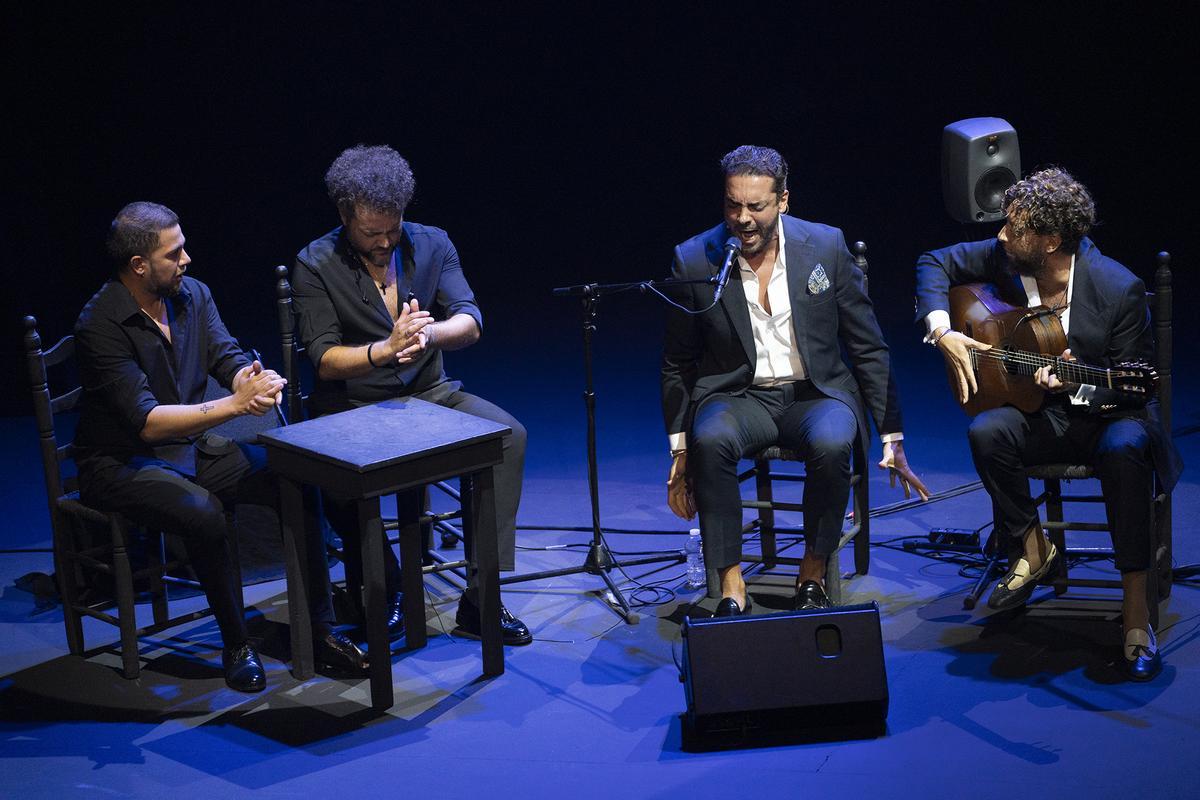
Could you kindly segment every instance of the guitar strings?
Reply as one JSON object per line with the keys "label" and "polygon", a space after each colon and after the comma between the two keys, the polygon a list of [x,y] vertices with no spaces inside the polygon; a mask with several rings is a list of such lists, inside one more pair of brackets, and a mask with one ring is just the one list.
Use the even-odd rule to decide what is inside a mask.
{"label": "guitar strings", "polygon": [[1084,383],[1086,378],[1092,377],[1100,379],[1095,383],[1106,383],[1111,386],[1114,373],[1119,377],[1123,371],[1077,364],[1057,357],[1018,351],[991,350],[987,351],[972,350],[971,355],[977,366],[980,357],[996,362],[1013,364],[1018,367],[1018,373],[1030,375],[1040,367],[1052,365],[1060,377],[1071,382]]}

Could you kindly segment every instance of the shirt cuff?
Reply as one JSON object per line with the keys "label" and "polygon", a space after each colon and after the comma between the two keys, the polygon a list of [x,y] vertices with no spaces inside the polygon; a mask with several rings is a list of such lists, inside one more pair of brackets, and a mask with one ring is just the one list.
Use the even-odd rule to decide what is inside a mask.
{"label": "shirt cuff", "polygon": [[903,432],[894,432],[892,433],[882,434],[880,438],[882,443],[886,444],[886,443],[902,441],[904,438]]}
{"label": "shirt cuff", "polygon": [[948,328],[952,327],[948,312],[944,310],[936,309],[928,314],[925,319],[926,327],[926,334],[923,340],[926,343],[931,343],[933,332],[943,327]]}
{"label": "shirt cuff", "polygon": [[673,451],[687,448],[686,436],[686,432],[680,432],[669,435],[669,448]]}
{"label": "shirt cuff", "polygon": [[1096,385],[1081,384],[1075,393],[1069,397],[1072,405],[1083,406],[1089,406],[1096,390]]}

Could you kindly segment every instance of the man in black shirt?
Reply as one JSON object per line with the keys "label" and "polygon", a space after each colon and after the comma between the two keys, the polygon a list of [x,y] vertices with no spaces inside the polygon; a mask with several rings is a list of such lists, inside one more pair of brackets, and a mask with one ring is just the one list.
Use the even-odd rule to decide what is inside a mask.
{"label": "man in black shirt", "polygon": [[[90,505],[124,514],[134,522],[181,536],[207,597],[223,639],[225,681],[237,691],[260,691],[265,685],[265,671],[246,634],[239,568],[233,559],[225,510],[237,502],[277,506],[276,480],[266,470],[263,448],[240,444],[205,432],[235,416],[268,414],[286,381],[244,354],[222,323],[207,285],[184,275],[190,262],[177,216],[164,206],[139,201],[123,208],[112,223],[107,245],[117,273],[88,301],[76,324],[75,333],[84,399],[76,440],[82,499]],[[362,653],[325,621],[333,621],[324,562],[319,551],[316,560],[325,584],[314,583],[312,607],[317,655],[334,665],[362,668]],[[233,393],[216,400],[203,399],[209,374]]]}
{"label": "man in black shirt", "polygon": [[[507,425],[513,432],[504,438],[502,463],[495,468],[497,532],[501,570],[514,569],[515,523],[521,492],[526,432],[520,422],[487,400],[462,391],[462,384],[444,374],[442,352],[467,347],[480,339],[483,316],[463,273],[456,250],[444,230],[402,219],[415,185],[409,164],[394,150],[385,146],[357,146],[344,151],[327,171],[326,184],[343,224],[305,247],[297,256],[292,283],[300,337],[318,374],[311,401],[315,413],[328,413],[396,397],[412,396]],[[353,507],[326,497],[325,512],[346,546],[347,581],[355,581],[361,560],[357,520]],[[391,597],[389,628],[397,634],[402,623],[398,562],[389,548],[384,568]],[[480,630],[478,607],[471,586],[459,602],[456,618],[460,631],[477,636]],[[522,645],[533,641],[527,626],[502,607],[502,624],[505,644]]]}

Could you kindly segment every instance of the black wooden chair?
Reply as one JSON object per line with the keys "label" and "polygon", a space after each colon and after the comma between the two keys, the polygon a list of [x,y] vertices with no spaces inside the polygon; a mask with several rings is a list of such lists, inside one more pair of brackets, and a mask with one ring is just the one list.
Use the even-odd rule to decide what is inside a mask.
{"label": "black wooden chair", "polygon": [[[757,535],[760,542],[760,553],[744,553],[742,561],[761,565],[768,570],[780,565],[799,566],[802,557],[780,555],[776,534],[803,535],[803,528],[795,526],[783,527],[776,525],[776,511],[803,512],[802,503],[780,501],[775,498],[774,481],[803,482],[803,473],[772,471],[771,461],[803,462],[803,455],[786,448],[771,446],[752,456],[753,465],[738,475],[739,483],[754,479],[755,497],[743,499],[742,508],[757,510],[757,516],[743,525],[743,537]],[[850,525],[846,527],[835,551],[828,557],[826,571],[826,594],[834,605],[842,602],[842,575],[840,567],[840,551],[852,542],[854,547],[854,575],[864,575],[868,573],[870,557],[869,490],[867,452],[862,442],[856,442],[852,467],[851,486],[853,517]],[[865,243],[858,241],[851,247],[855,262],[863,272],[865,284],[868,267]],[[709,597],[720,597],[719,581],[716,570],[709,568],[707,572],[707,593]]]}
{"label": "black wooden chair", "polygon": [[[1064,519],[1064,503],[1104,504],[1102,494],[1063,494],[1063,481],[1094,479],[1092,466],[1084,464],[1046,464],[1027,467],[1025,476],[1042,482],[1042,490],[1035,500],[1046,508],[1042,526],[1063,556],[1059,569],[1050,581],[1056,595],[1061,596],[1073,587],[1088,588],[1122,589],[1120,579],[1071,577],[1068,566],[1072,562],[1107,560],[1114,556],[1110,541],[1094,546],[1067,546],[1065,536],[1066,531],[1108,533],[1108,523],[1068,520]],[[1171,430],[1172,371],[1172,282],[1169,253],[1159,252],[1153,290],[1150,298],[1156,348],[1157,394],[1162,422],[1169,438]],[[1147,583],[1147,597],[1152,626],[1158,627],[1160,602],[1169,596],[1172,583],[1172,529],[1171,494],[1165,490],[1155,475],[1152,486],[1146,486],[1146,500],[1151,506],[1152,534],[1151,541],[1151,563]],[[969,597],[964,600],[965,608],[972,608],[993,577],[1001,571],[999,564],[1004,554],[996,552]]]}
{"label": "black wooden chair", "polygon": [[[75,337],[65,337],[43,352],[35,318],[26,315],[24,341],[52,529],[54,562],[69,650],[74,655],[85,654],[82,617],[88,616],[119,628],[123,677],[133,679],[141,672],[137,639],[211,613],[206,609],[170,618],[168,611],[167,585],[176,581],[196,586],[195,582],[170,577],[170,573],[183,569],[183,561],[165,558],[166,549],[162,533],[142,531],[120,515],[97,510],[80,502],[73,460],[73,444],[58,445],[58,426],[80,409],[83,393],[74,371]],[[135,585],[147,584],[154,624],[138,627],[135,608]],[[134,568],[131,550],[144,553],[147,565]],[[53,372],[55,379],[53,395],[49,378]],[[106,591],[96,591],[97,584],[104,584]],[[116,605],[116,616],[108,612]]]}

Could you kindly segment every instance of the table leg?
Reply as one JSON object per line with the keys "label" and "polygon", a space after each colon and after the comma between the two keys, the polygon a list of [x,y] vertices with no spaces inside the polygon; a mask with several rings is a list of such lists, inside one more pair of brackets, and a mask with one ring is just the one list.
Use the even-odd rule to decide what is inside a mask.
{"label": "table leg", "polygon": [[407,649],[412,650],[424,647],[427,642],[424,595],[423,570],[424,546],[420,520],[424,507],[424,489],[418,488],[396,493],[402,590],[404,594],[404,611]]}
{"label": "table leg", "polygon": [[374,709],[390,708],[394,703],[389,638],[387,628],[387,595],[383,565],[384,549],[387,545],[381,518],[379,498],[358,500],[358,520],[362,538],[363,606],[366,614],[371,703]]}
{"label": "table leg", "polygon": [[504,674],[503,638],[500,622],[500,596],[495,502],[493,482],[493,470],[489,467],[471,476],[463,477],[462,484],[464,535],[469,543],[470,573],[474,580],[481,620],[483,675],[490,677]]}
{"label": "table leg", "polygon": [[305,524],[302,490],[300,485],[291,479],[279,476],[282,537],[284,547],[292,668],[292,674],[298,680],[308,680],[314,676],[314,663],[312,634],[308,603],[306,537],[320,535],[319,531],[309,530]]}

